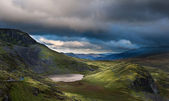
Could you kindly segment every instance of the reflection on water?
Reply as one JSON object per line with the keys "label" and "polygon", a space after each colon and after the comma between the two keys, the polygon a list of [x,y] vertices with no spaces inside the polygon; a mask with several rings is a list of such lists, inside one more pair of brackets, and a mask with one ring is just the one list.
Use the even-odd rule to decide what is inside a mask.
{"label": "reflection on water", "polygon": [[49,78],[56,82],[62,81],[65,82],[73,82],[78,81],[83,79],[84,75],[78,74],[65,74],[61,75],[55,75],[49,76]]}

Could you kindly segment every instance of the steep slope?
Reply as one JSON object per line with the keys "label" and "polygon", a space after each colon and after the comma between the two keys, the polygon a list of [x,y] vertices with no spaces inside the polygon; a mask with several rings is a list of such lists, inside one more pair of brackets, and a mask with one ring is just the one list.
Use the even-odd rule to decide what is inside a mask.
{"label": "steep slope", "polygon": [[11,44],[23,46],[34,45],[32,44],[37,44],[37,42],[31,38],[28,34],[29,33],[26,33],[16,29],[0,29],[0,40],[6,42],[7,42]]}
{"label": "steep slope", "polygon": [[35,73],[27,70],[21,71],[12,71],[12,72],[4,70],[0,70],[0,101],[71,101],[73,100],[69,98],[64,95],[64,93],[59,90],[55,85],[56,84],[50,81],[51,80],[46,79],[42,76]]}
{"label": "steep slope", "polygon": [[13,29],[0,29],[0,101],[70,101],[74,100],[64,95],[64,93],[57,88],[55,83],[54,83],[45,76],[48,75],[52,74],[71,73],[85,73],[89,71],[94,70],[91,67],[75,59],[56,52],[51,50],[47,47],[43,45],[38,43],[34,40],[26,33],[19,30]]}
{"label": "steep slope", "polygon": [[30,37],[27,33],[14,29],[0,29],[0,58],[1,68],[9,69],[12,71],[16,70],[14,69],[19,69],[26,68],[32,70],[37,73],[53,74],[60,73],[82,72],[86,72],[87,71],[92,70],[89,66],[74,59],[65,55],[51,50],[45,46],[43,45],[38,43]]}

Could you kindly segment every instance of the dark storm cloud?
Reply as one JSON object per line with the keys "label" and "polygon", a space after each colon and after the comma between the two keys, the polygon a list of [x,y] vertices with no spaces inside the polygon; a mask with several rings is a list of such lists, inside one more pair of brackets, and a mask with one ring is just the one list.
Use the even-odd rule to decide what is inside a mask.
{"label": "dark storm cloud", "polygon": [[95,30],[106,30],[110,26],[115,23],[124,23],[124,21],[131,21],[127,23],[132,23],[136,21],[136,22],[158,20],[164,18],[168,18],[169,13],[168,11],[169,5],[169,1],[163,0],[103,0],[69,0],[65,1],[61,0],[23,0],[1,0],[0,3],[0,19],[4,21],[16,23],[19,23],[41,26],[43,30],[45,26],[45,28],[58,29],[70,29],[78,31]]}
{"label": "dark storm cloud", "polygon": [[111,20],[116,21],[134,21],[132,22],[139,21],[137,22],[146,21],[151,21],[160,19],[164,18],[169,17],[169,11],[168,13],[169,5],[169,1],[163,0],[117,0],[113,2],[109,5],[110,6],[105,7],[105,17],[106,17]]}
{"label": "dark storm cloud", "polygon": [[61,0],[0,0],[0,27],[18,28],[28,32],[34,35],[56,35],[60,37],[67,37],[67,39],[61,38],[63,39],[59,41],[79,41],[83,43],[85,41],[81,39],[85,39],[88,42],[94,46],[100,46],[104,50],[124,50],[138,47],[147,46],[163,46],[168,45],[169,31],[168,27],[169,25],[169,1],[165,0],[65,0],[67,1]]}

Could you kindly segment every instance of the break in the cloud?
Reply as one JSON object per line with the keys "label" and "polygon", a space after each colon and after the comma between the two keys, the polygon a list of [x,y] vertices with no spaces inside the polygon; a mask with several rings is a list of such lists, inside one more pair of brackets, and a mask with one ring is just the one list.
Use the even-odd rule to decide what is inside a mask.
{"label": "break in the cloud", "polygon": [[122,49],[126,50],[124,49],[134,49],[138,48],[138,46],[132,43],[130,42],[132,41],[121,39],[123,40],[115,41],[110,41],[110,43],[107,43],[113,46],[115,48]]}
{"label": "break in the cloud", "polygon": [[59,52],[70,53],[85,53],[83,52],[88,53],[98,53],[111,52],[111,50],[106,50],[102,49],[102,47],[88,42],[80,41],[69,41],[53,40],[47,39],[43,37],[38,37],[38,38],[35,36],[31,36],[34,38],[39,42],[45,44],[50,48],[54,50]]}
{"label": "break in the cloud", "polygon": [[96,40],[93,42],[88,41],[90,40],[86,41],[88,40],[82,38],[77,40],[76,38],[69,40],[66,39],[66,40],[62,38],[62,40],[60,40],[61,38],[55,36],[54,35],[52,39],[51,36],[47,35],[46,37],[46,35],[40,36],[36,35],[32,35],[33,38],[39,42],[45,44],[50,48],[54,50],[59,52],[70,53],[83,53],[87,54],[94,53],[105,53],[120,52],[124,50],[126,50],[138,48],[138,46],[132,43],[128,40],[111,41],[109,42],[101,42],[103,43],[99,42],[97,44]]}
{"label": "break in the cloud", "polygon": [[[65,37],[70,41],[79,41],[79,39],[74,40],[76,36],[81,39],[86,39],[87,43],[90,43],[99,46],[103,51],[108,50],[117,51],[135,48],[141,46],[145,46],[149,47],[154,46],[168,46],[169,40],[169,28],[168,30],[169,22],[169,11],[168,13],[169,5],[169,1],[165,0],[0,0],[0,27],[18,28],[26,31],[36,35],[48,34],[53,35]],[[59,40],[62,41],[66,40]]]}

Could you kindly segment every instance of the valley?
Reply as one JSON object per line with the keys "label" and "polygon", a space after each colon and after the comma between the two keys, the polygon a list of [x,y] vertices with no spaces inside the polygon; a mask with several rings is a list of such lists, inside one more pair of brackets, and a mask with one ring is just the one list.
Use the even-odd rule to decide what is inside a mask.
{"label": "valley", "polygon": [[0,101],[169,101],[169,0],[0,0]]}
{"label": "valley", "polygon": [[146,57],[138,57],[125,59],[111,60],[108,61],[104,60],[100,61],[96,60],[91,60],[75,58],[61,53],[56,52],[50,49],[44,45],[37,42],[28,35],[30,34],[14,29],[0,29],[0,95],[0,100],[3,101],[168,101],[169,97],[169,81],[168,62],[169,58],[167,57],[166,52],[162,54],[156,54],[150,55]]}

